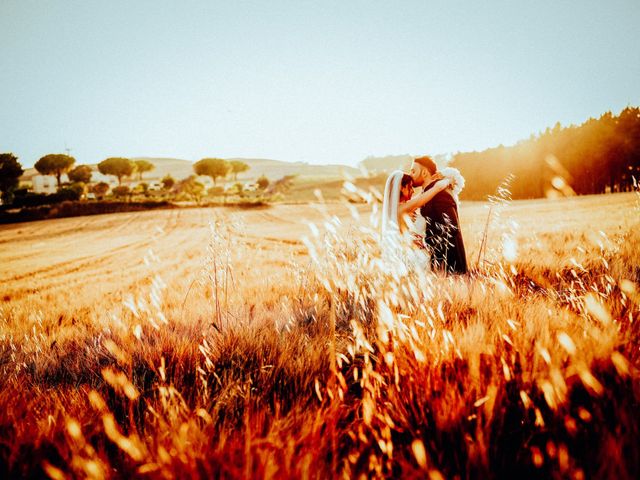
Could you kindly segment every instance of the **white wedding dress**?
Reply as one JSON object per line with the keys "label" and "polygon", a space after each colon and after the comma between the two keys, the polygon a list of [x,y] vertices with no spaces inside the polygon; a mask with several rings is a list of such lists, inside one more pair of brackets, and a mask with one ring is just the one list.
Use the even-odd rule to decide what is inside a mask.
{"label": "white wedding dress", "polygon": [[416,239],[423,239],[426,229],[426,221],[419,211],[410,217],[405,217],[407,229],[406,235],[401,233],[398,223],[398,217],[401,182],[404,172],[397,170],[390,174],[386,182],[383,201],[381,228],[381,240],[383,259],[386,265],[400,274],[405,274],[416,269],[423,271],[429,267],[429,259],[427,251],[417,245]]}
{"label": "white wedding dress", "polygon": [[425,271],[430,268],[429,254],[424,244],[424,240],[426,229],[426,220],[421,214],[418,209],[415,213],[414,218],[409,217],[405,217],[407,224],[409,234],[413,240],[413,244],[407,250],[405,253],[407,262],[415,268]]}

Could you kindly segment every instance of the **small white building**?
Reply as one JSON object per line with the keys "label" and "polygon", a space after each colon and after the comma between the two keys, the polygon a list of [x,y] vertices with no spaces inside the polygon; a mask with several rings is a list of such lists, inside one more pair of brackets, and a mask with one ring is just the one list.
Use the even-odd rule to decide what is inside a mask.
{"label": "small white building", "polygon": [[[32,189],[33,193],[42,193],[49,194],[57,192],[57,181],[55,176],[51,175],[44,175],[38,174],[31,177]],[[97,171],[92,171],[91,184],[102,182],[106,183],[113,187],[118,185],[117,179],[112,176],[104,175]],[[69,182],[68,176],[64,173],[61,177],[61,183]]]}
{"label": "small white building", "polygon": [[[43,175],[39,174],[35,175],[31,178],[33,192],[38,193],[51,194],[57,192],[57,180],[55,176],[51,175]],[[61,182],[68,182],[68,178],[66,174],[61,175]]]}

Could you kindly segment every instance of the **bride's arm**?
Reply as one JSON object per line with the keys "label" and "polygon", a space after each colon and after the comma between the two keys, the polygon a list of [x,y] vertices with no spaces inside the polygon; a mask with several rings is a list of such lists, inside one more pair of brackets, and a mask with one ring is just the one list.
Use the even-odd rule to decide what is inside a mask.
{"label": "bride's arm", "polygon": [[439,193],[445,189],[451,184],[451,180],[447,178],[448,179],[439,180],[433,187],[417,196],[404,203],[398,204],[398,214],[399,220],[406,214],[408,214],[423,206],[435,197]]}

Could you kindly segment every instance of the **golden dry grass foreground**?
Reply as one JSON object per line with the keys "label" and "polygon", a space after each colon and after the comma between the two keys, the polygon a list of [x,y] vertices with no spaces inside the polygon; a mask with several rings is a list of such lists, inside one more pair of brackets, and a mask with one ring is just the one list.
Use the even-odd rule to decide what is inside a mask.
{"label": "golden dry grass foreground", "polygon": [[[640,472],[639,433],[640,210],[636,194],[621,194],[547,201],[493,202],[489,221],[487,204],[463,204],[460,217],[474,275],[465,279],[435,276],[384,262],[377,248],[370,207],[282,205],[263,210],[181,209],[63,219],[0,227],[0,477],[290,478],[379,477],[475,478],[479,477],[636,478]],[[488,224],[488,238],[483,253],[478,252]]]}

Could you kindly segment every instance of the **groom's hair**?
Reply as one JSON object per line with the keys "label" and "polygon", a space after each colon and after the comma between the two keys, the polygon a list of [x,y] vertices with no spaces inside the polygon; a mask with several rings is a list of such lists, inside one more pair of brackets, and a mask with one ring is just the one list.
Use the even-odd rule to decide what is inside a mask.
{"label": "groom's hair", "polygon": [[437,170],[437,166],[433,159],[430,156],[426,155],[427,156],[418,157],[414,159],[414,162],[417,163],[425,168],[433,175]]}

